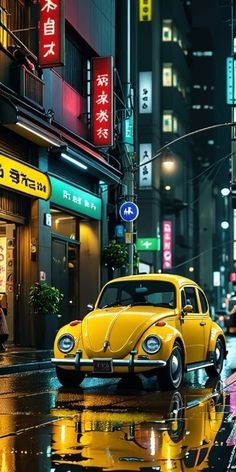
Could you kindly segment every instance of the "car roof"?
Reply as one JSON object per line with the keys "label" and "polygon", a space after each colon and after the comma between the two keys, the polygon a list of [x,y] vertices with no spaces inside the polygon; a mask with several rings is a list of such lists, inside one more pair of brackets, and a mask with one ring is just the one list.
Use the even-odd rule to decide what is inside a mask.
{"label": "car roof", "polygon": [[153,273],[151,274],[141,274],[125,276],[117,278],[116,278],[108,282],[108,284],[113,282],[132,281],[142,281],[146,280],[157,281],[168,282],[172,283],[180,288],[183,286],[188,285],[199,287],[197,283],[194,281],[190,279],[177,274],[167,274]]}

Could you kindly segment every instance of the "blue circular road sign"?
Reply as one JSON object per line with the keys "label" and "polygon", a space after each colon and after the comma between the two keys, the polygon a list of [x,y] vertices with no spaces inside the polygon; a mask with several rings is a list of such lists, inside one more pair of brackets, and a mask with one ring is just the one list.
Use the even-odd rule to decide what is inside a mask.
{"label": "blue circular road sign", "polygon": [[127,222],[133,221],[138,218],[139,213],[139,209],[137,205],[133,202],[131,202],[127,201],[129,202],[125,202],[120,206],[119,213],[121,219]]}

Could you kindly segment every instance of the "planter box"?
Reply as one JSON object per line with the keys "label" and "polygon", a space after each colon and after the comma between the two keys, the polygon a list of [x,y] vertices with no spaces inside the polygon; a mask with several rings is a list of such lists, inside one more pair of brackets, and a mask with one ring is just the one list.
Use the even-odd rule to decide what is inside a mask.
{"label": "planter box", "polygon": [[58,316],[50,314],[45,314],[43,315],[35,315],[34,321],[35,347],[38,349],[47,349],[52,350],[55,337],[58,330]]}

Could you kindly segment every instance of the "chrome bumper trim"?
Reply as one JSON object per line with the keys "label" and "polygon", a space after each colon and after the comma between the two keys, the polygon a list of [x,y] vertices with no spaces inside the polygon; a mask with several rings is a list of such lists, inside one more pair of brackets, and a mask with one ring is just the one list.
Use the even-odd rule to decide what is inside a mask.
{"label": "chrome bumper trim", "polygon": [[[166,366],[166,362],[162,360],[133,359],[136,352],[131,351],[129,359],[108,359],[113,361],[112,362],[113,367],[127,367],[127,372],[133,372],[135,367],[145,367],[160,368]],[[103,358],[85,359],[81,358],[82,351],[77,351],[75,356],[72,358],[65,358],[61,359],[57,358],[52,358],[51,361],[54,364],[58,366],[71,366],[75,368],[75,370],[80,370],[80,367],[93,367],[93,360],[99,360],[103,361],[107,359]]]}

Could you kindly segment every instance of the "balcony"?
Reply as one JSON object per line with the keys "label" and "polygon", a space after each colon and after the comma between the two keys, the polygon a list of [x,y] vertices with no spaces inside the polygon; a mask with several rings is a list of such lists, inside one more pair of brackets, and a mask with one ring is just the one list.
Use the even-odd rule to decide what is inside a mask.
{"label": "balcony", "polygon": [[44,82],[33,73],[27,69],[23,64],[15,68],[16,75],[16,79],[18,83],[18,89],[17,91],[20,96],[33,104],[43,108],[44,102]]}

